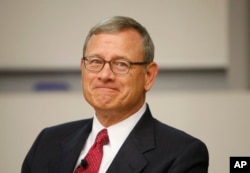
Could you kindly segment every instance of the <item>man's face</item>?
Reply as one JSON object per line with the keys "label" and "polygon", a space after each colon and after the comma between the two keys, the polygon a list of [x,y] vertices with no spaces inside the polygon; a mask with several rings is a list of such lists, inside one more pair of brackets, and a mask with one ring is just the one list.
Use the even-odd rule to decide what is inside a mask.
{"label": "man's face", "polygon": [[[93,106],[96,111],[96,115],[101,114],[107,116],[112,116],[112,114],[128,114],[133,113],[139,109],[145,100],[145,92],[150,89],[151,85],[148,84],[147,79],[148,74],[142,65],[132,65],[128,73],[126,74],[114,74],[110,68],[108,63],[105,64],[103,68],[100,72],[92,72],[85,69],[84,65],[84,61],[81,62],[82,76],[82,82],[83,92],[86,100]],[[85,57],[92,56],[97,56],[102,58],[106,61],[108,61],[119,58],[124,58],[132,62],[143,62],[143,50],[141,38],[137,32],[133,30],[126,30],[121,32],[115,33],[103,33],[92,36],[87,44],[87,48],[85,52]]]}

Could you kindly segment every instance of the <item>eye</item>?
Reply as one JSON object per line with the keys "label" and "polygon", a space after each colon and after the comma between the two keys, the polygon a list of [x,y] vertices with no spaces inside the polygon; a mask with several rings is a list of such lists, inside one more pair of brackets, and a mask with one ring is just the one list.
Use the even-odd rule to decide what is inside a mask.
{"label": "eye", "polygon": [[113,62],[114,65],[119,68],[129,68],[129,64],[130,66],[129,62],[128,62],[124,60],[117,60]]}
{"label": "eye", "polygon": [[103,64],[103,60],[101,58],[93,57],[88,59],[88,64],[93,65],[98,65]]}

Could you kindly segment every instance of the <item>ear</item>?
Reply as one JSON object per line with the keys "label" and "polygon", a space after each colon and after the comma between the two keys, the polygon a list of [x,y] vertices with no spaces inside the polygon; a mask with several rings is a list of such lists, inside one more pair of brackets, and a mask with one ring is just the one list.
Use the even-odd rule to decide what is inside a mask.
{"label": "ear", "polygon": [[81,58],[80,62],[79,66],[80,64],[80,69],[82,73],[84,69],[84,62],[83,58]]}
{"label": "ear", "polygon": [[144,87],[145,91],[149,91],[153,85],[155,80],[158,73],[158,65],[154,62],[152,62],[148,65],[147,65],[145,73],[145,82]]}

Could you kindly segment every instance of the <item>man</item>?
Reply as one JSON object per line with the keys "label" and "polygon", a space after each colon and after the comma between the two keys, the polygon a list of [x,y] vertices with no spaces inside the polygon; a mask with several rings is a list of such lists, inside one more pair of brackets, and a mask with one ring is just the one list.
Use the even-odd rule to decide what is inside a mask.
{"label": "man", "polygon": [[[29,152],[24,161],[21,173],[79,173],[83,172],[134,173],[203,173],[207,172],[208,166],[208,152],[206,146],[199,140],[183,132],[162,123],[152,117],[149,107],[145,102],[146,94],[152,87],[158,71],[158,67],[154,60],[154,45],[148,33],[145,28],[133,19],[127,17],[116,16],[107,19],[101,22],[91,29],[85,41],[81,63],[83,93],[86,100],[95,109],[95,114],[93,118],[64,124],[53,127],[47,128],[41,132]],[[104,128],[105,143],[100,146],[95,138],[99,138],[99,131],[103,131]]]}

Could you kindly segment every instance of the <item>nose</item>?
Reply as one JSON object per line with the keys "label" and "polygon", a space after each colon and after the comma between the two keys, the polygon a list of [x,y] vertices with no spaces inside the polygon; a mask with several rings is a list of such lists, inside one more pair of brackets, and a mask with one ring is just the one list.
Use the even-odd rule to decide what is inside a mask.
{"label": "nose", "polygon": [[103,69],[98,73],[98,78],[102,80],[112,80],[114,78],[114,74],[111,69],[110,63],[106,62],[104,65]]}

